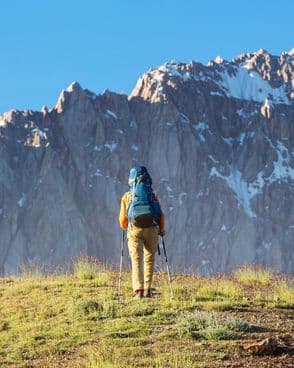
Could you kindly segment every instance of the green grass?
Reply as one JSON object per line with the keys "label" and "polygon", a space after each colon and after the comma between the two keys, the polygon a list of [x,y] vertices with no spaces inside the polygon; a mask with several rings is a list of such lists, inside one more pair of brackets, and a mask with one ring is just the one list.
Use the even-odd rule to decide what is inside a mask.
{"label": "green grass", "polygon": [[258,266],[255,267],[251,266],[246,266],[235,270],[234,275],[237,280],[242,283],[249,286],[259,285],[263,285],[268,286],[272,283],[274,277],[273,273],[270,269]]}
{"label": "green grass", "polygon": [[90,280],[95,279],[97,286],[107,286],[110,281],[109,272],[103,264],[92,257],[86,256],[80,256],[76,261],[74,265],[74,273],[79,279],[84,280]]}
{"label": "green grass", "polygon": [[[269,287],[262,283],[254,283],[249,287],[239,280],[222,277],[212,278],[178,275],[173,275],[174,299],[170,298],[166,274],[159,273],[154,275],[155,297],[151,299],[133,300],[130,273],[124,272],[122,280],[122,294],[118,296],[117,291],[118,274],[106,268],[98,262],[88,258],[82,258],[77,261],[73,274],[64,275],[60,274],[45,276],[38,271],[28,269],[18,277],[0,279],[0,367],[155,367],[214,367],[214,362],[218,362],[231,356],[244,358],[244,354],[239,347],[242,340],[253,341],[266,336],[262,331],[273,330],[280,335],[286,334],[293,330],[293,321],[290,317],[293,307],[293,284],[281,278],[272,278]],[[277,330],[277,326],[282,326],[281,331]]]}
{"label": "green grass", "polygon": [[19,273],[19,277],[23,279],[35,279],[42,278],[44,275],[44,267],[36,263],[29,265],[24,264],[20,266]]}
{"label": "green grass", "polygon": [[272,296],[274,307],[277,307],[290,309],[294,309],[294,284],[289,281],[288,282],[284,280],[279,280],[274,286]]}
{"label": "green grass", "polygon": [[234,336],[238,332],[246,332],[250,330],[250,325],[245,321],[238,319],[231,318],[229,319],[223,319],[218,316],[214,313],[210,313],[198,311],[193,311],[195,312],[182,315],[178,320],[176,326],[178,333],[180,337],[188,337],[197,339],[218,340],[226,340]]}

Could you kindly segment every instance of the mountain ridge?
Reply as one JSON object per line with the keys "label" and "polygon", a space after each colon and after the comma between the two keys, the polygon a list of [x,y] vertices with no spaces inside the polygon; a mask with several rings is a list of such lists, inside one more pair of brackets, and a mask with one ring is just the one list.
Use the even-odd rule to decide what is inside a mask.
{"label": "mountain ridge", "polygon": [[[172,264],[181,270],[189,269],[206,274],[226,271],[242,263],[263,263],[286,272],[292,272],[294,263],[291,249],[294,237],[294,124],[294,111],[292,98],[293,55],[274,57],[287,60],[275,71],[277,78],[272,78],[273,68],[269,72],[268,65],[277,65],[276,61],[266,60],[268,54],[263,50],[257,53],[239,57],[241,67],[219,60],[208,66],[197,63],[179,64],[165,64],[145,73],[129,96],[107,91],[99,96],[74,82],[62,92],[55,106],[49,110],[44,106],[41,111],[11,111],[0,116],[0,223],[2,249],[0,255],[0,272],[4,273],[14,270],[22,263],[40,262],[50,265],[69,262],[70,258],[82,252],[94,255],[104,260],[113,262],[119,251],[119,231],[117,216],[121,194],[127,189],[127,177],[130,166],[144,163],[150,170],[167,218],[168,240]],[[251,72],[243,61],[255,58],[257,71]],[[278,77],[284,81],[282,86],[277,84]],[[258,62],[259,58],[264,58],[264,65]],[[258,97],[257,101],[251,100],[252,95]],[[242,79],[237,77],[241,69]],[[263,91],[258,91],[261,82]],[[271,80],[277,87],[270,85]]]}
{"label": "mountain ridge", "polygon": [[[156,67],[150,69],[140,77],[137,82],[145,75],[152,71],[157,70],[163,70],[164,66],[169,65],[174,65],[185,66],[196,65],[204,67],[211,67],[216,65],[236,63],[242,63],[246,64],[246,61],[250,66],[245,67],[253,70],[260,58],[265,57],[270,61],[274,60],[275,65],[279,59],[282,63],[285,59],[286,63],[286,66],[290,65],[294,65],[294,48],[287,51],[282,52],[280,56],[274,55],[261,48],[258,51],[250,53],[242,53],[231,59],[231,61],[224,59],[220,56],[218,56],[213,60],[208,61],[206,65],[203,63],[193,60],[187,63],[183,62],[178,62],[174,60],[167,62]],[[56,103],[48,110],[48,107],[45,105],[42,106],[41,110],[46,109],[51,112],[58,103],[59,100],[64,92],[74,92],[75,89],[82,89],[90,94],[95,98],[109,92],[120,95],[124,95],[131,99],[133,95],[133,91],[136,89],[136,85],[129,95],[123,93],[119,93],[106,89],[102,94],[96,94],[95,92],[91,91],[86,88],[84,89],[78,81],[73,81],[66,88],[62,90],[58,98]],[[22,112],[29,111],[33,111],[28,109],[23,110],[15,109],[15,108],[5,112],[0,113],[0,116],[16,111]],[[288,82],[287,74],[282,74],[279,76],[284,78],[284,82]],[[270,79],[265,72],[264,76]],[[32,110],[35,112],[39,112],[39,110]],[[278,70],[274,70],[275,73],[280,71]],[[293,71],[294,67],[293,67],[291,71]],[[259,74],[261,71],[259,69]],[[177,75],[180,76],[180,73]],[[281,66],[285,67],[285,65]],[[188,79],[188,75],[186,78]],[[294,83],[293,86],[294,89]]]}

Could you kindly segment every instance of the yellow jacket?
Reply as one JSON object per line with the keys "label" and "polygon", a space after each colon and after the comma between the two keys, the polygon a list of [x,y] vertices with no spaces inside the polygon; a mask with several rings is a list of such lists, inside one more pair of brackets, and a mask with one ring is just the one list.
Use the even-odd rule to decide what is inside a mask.
{"label": "yellow jacket", "polygon": [[[122,196],[121,203],[119,218],[119,222],[122,229],[125,230],[127,229],[128,225],[127,210],[129,205],[130,199],[130,192],[128,191]],[[163,212],[159,220],[159,233],[164,235],[165,231],[165,222],[164,215]]]}

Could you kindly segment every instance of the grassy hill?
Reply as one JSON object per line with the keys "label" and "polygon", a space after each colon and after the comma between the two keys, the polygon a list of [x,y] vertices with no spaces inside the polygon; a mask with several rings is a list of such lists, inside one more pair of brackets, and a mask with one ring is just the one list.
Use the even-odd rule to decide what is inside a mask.
{"label": "grassy hill", "polygon": [[[190,275],[173,275],[174,298],[170,299],[167,277],[163,272],[156,273],[154,281],[155,295],[152,299],[133,300],[129,272],[124,272],[121,295],[117,294],[118,274],[87,258],[81,258],[76,262],[74,273],[66,275],[59,274],[42,276],[38,268],[24,269],[20,277],[0,279],[0,367],[152,367],[156,368],[171,367],[187,368],[192,367],[294,367],[294,321],[293,317],[294,301],[293,279],[274,275],[268,270],[249,267],[237,270],[233,275],[210,278]],[[259,355],[245,347],[269,337],[275,338],[279,344],[275,354]]]}

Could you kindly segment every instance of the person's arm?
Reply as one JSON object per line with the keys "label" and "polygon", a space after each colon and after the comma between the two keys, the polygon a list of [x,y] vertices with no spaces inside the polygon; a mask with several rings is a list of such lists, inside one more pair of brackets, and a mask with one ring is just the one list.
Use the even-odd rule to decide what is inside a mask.
{"label": "person's arm", "polygon": [[159,219],[159,234],[160,236],[164,236],[166,232],[165,229],[165,219],[160,203],[158,196],[157,195],[155,196],[158,203],[160,207],[162,215],[161,213],[161,215]]}
{"label": "person's arm", "polygon": [[163,212],[162,213],[162,214],[159,220],[159,234],[160,236],[164,236],[165,234],[165,220]]}
{"label": "person's arm", "polygon": [[123,196],[121,200],[121,204],[119,216],[119,220],[120,226],[122,229],[122,230],[126,230],[128,226],[128,220],[126,212],[127,210],[129,198],[128,193],[127,191]]}

